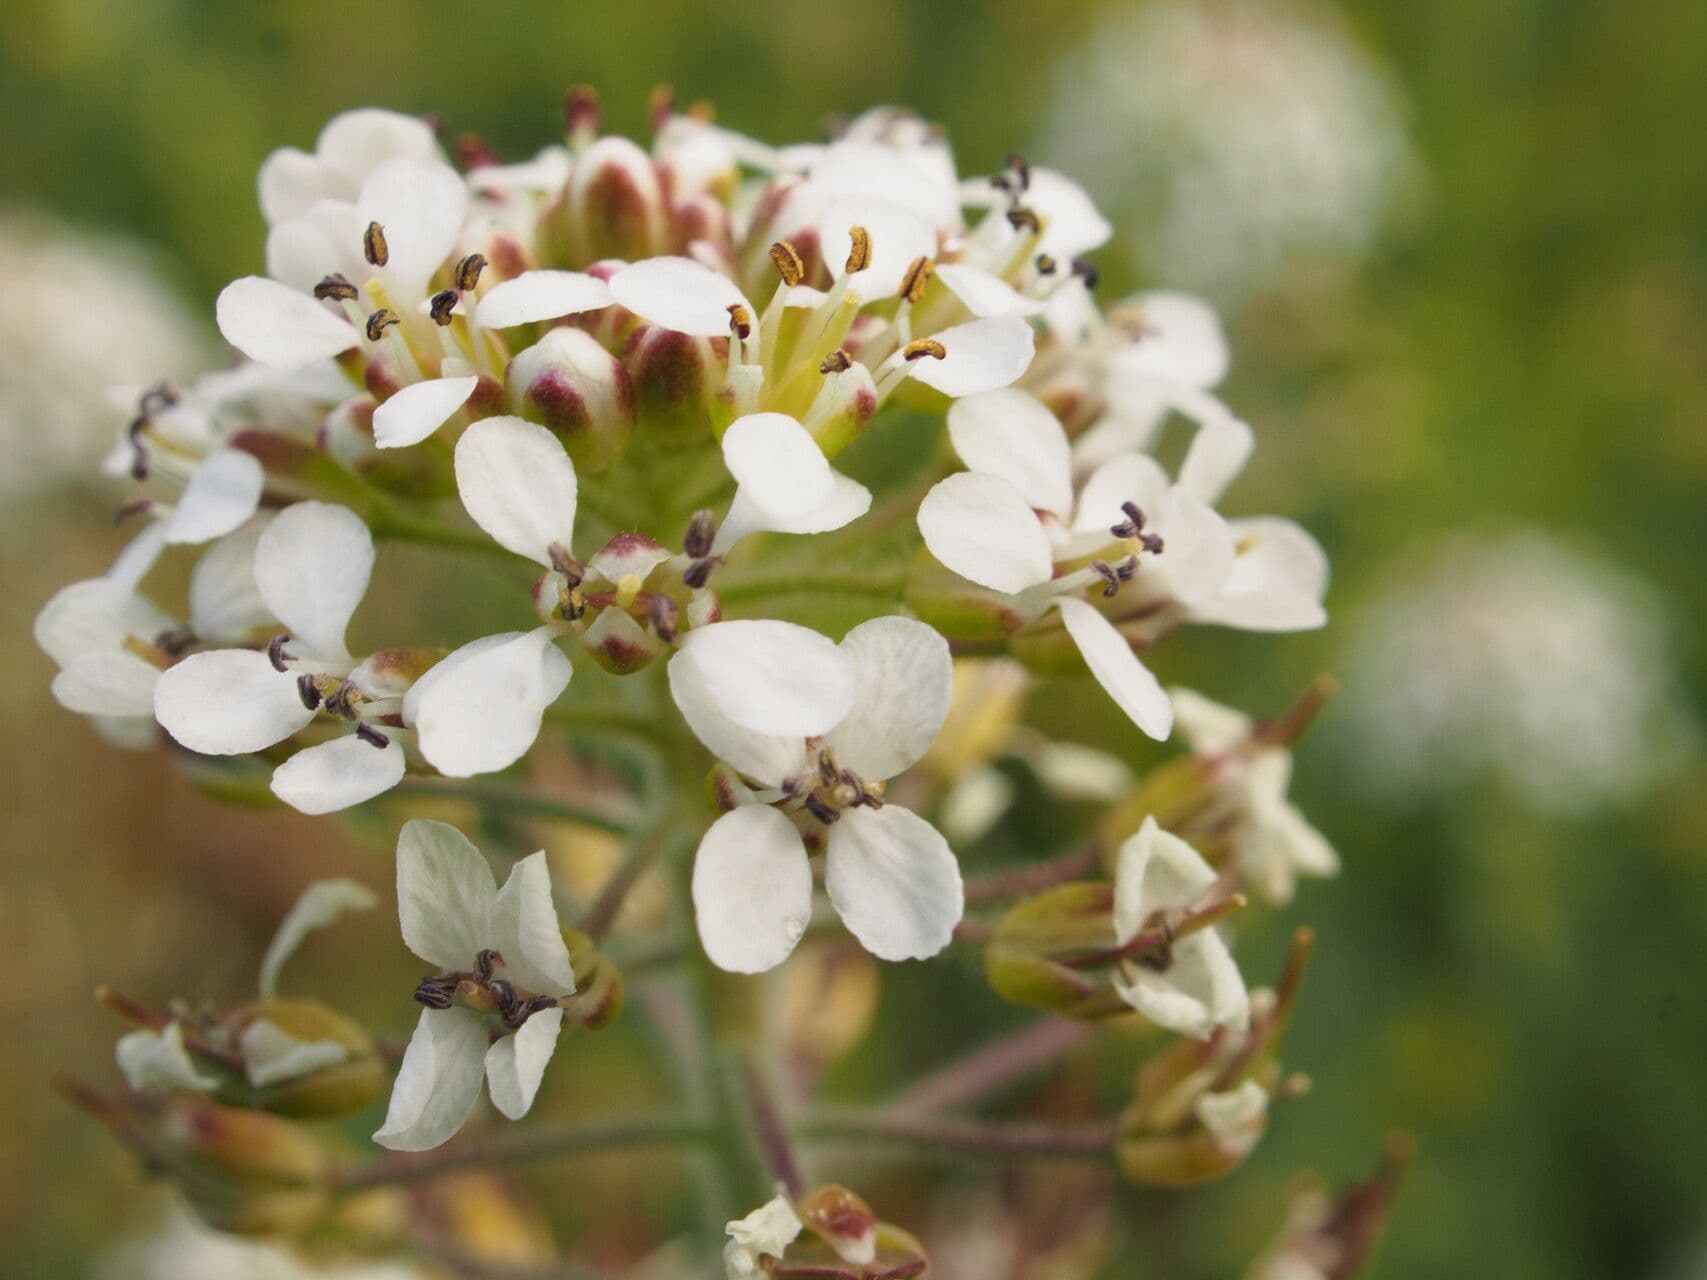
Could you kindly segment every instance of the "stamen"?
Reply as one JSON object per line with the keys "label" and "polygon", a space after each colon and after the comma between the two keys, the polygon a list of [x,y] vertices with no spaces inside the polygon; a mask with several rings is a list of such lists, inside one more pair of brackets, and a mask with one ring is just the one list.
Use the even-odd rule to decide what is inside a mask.
{"label": "stamen", "polygon": [[744,305],[738,303],[729,305],[726,309],[730,317],[730,328],[733,335],[737,338],[744,341],[751,334],[752,319],[751,314]]}
{"label": "stamen", "polygon": [[694,514],[685,533],[683,545],[685,554],[696,559],[702,558],[709,555],[714,542],[717,526],[715,515],[710,509],[702,509]]}
{"label": "stamen", "polygon": [[389,250],[382,225],[376,221],[370,221],[363,235],[363,245],[364,257],[369,264],[378,267],[385,267],[389,260]]}
{"label": "stamen", "polygon": [[361,740],[376,748],[382,750],[390,745],[389,737],[365,722],[359,722],[355,729],[355,736]]}
{"label": "stamen", "polygon": [[1034,264],[1040,275],[1053,275],[1058,269],[1057,259],[1050,255],[1045,253],[1037,255]]}
{"label": "stamen", "polygon": [[162,380],[144,392],[139,399],[138,408],[141,415],[148,418],[179,403],[179,394],[167,383]]}
{"label": "stamen", "polygon": [[115,513],[114,522],[115,527],[135,516],[151,510],[155,504],[153,500],[148,498],[138,498],[127,501],[120,506]]}
{"label": "stamen", "polygon": [[314,288],[313,294],[316,299],[344,301],[355,300],[360,294],[355,285],[340,274],[331,274],[322,279]]}
{"label": "stamen", "polygon": [[456,288],[465,292],[474,290],[487,263],[487,259],[479,253],[471,253],[460,261],[455,272]]}
{"label": "stamen", "polygon": [[501,953],[494,949],[483,949],[477,954],[475,964],[475,975],[478,981],[484,984],[490,982],[493,976],[495,965],[502,962],[503,958]]}
{"label": "stamen", "polygon": [[548,552],[553,569],[565,577],[572,588],[580,585],[584,578],[584,569],[568,549],[560,543],[554,542],[548,546]]}
{"label": "stamen", "polygon": [[1041,233],[1042,227],[1041,219],[1033,210],[1025,206],[1015,205],[1006,212],[1006,219],[1013,228],[1036,234]]}
{"label": "stamen", "polygon": [[657,84],[649,93],[647,110],[650,126],[654,134],[663,128],[675,111],[675,88],[668,84]]}
{"label": "stamen", "polygon": [[1100,280],[1100,274],[1097,268],[1083,257],[1073,259],[1071,268],[1073,274],[1082,279],[1087,290],[1095,290]]}
{"label": "stamen", "polygon": [[1116,538],[1128,538],[1137,536],[1145,527],[1146,517],[1141,508],[1133,501],[1122,502],[1121,509],[1128,519],[1110,527],[1110,531]]}
{"label": "stamen", "polygon": [[198,637],[194,630],[188,627],[178,627],[161,632],[153,641],[154,647],[173,659],[181,657],[198,644]]}
{"label": "stamen", "polygon": [[827,356],[821,363],[819,367],[819,373],[826,375],[836,374],[845,371],[851,367],[852,359],[845,350],[838,348]]}
{"label": "stamen", "polygon": [[315,710],[321,705],[322,697],[319,687],[313,676],[309,674],[303,674],[298,678],[297,687],[300,700],[308,710]]}
{"label": "stamen", "polygon": [[666,643],[674,644],[679,637],[679,610],[675,601],[666,596],[653,596],[648,603],[648,616],[655,633]]}
{"label": "stamen", "polygon": [[520,1004],[514,1005],[503,1016],[504,1025],[513,1030],[519,1029],[533,1014],[558,1005],[558,998],[539,994]]}
{"label": "stamen", "polygon": [[272,638],[267,647],[266,654],[273,668],[280,673],[285,673],[288,669],[287,663],[292,660],[294,656],[286,652],[284,647],[289,638],[288,634],[280,633]]}
{"label": "stamen", "polygon": [[443,1010],[451,1007],[457,982],[455,977],[444,975],[434,975],[423,979],[415,990],[413,999],[427,1007]]}
{"label": "stamen", "polygon": [[935,264],[929,257],[920,256],[910,264],[901,284],[900,294],[909,303],[919,302],[930,280],[934,274]]}
{"label": "stamen", "polygon": [[585,146],[598,134],[601,113],[599,93],[591,86],[572,86],[567,92],[565,100],[565,124],[572,141],[578,146]]}
{"label": "stamen", "polygon": [[432,319],[441,327],[448,326],[452,323],[454,309],[460,296],[456,289],[445,289],[434,295],[430,302],[429,313]]}
{"label": "stamen", "polygon": [[927,357],[939,360],[945,359],[948,353],[943,343],[933,338],[922,338],[909,343],[902,351],[903,358],[910,362]]}
{"label": "stamen", "polygon": [[387,308],[382,307],[371,314],[366,321],[366,334],[369,340],[376,343],[381,340],[387,328],[401,323],[396,313]]}
{"label": "stamen", "polygon": [[865,227],[856,225],[849,228],[850,250],[845,266],[846,273],[851,274],[864,270],[869,267],[872,254],[871,236]]}
{"label": "stamen", "polygon": [[683,581],[689,588],[697,590],[705,586],[711,573],[722,561],[722,557],[707,557],[694,561],[683,574]]}
{"label": "stamen", "polygon": [[787,240],[780,240],[770,244],[769,255],[785,284],[791,287],[799,285],[805,280],[805,264],[795,247]]}
{"label": "stamen", "polygon": [[831,825],[839,819],[839,813],[815,793],[807,796],[804,803],[805,807],[817,820],[826,825]]}
{"label": "stamen", "polygon": [[1028,163],[1023,157],[1016,153],[1010,153],[1005,159],[1004,164],[1008,171],[1012,175],[1016,192],[1023,193],[1029,189],[1031,178],[1031,171]]}

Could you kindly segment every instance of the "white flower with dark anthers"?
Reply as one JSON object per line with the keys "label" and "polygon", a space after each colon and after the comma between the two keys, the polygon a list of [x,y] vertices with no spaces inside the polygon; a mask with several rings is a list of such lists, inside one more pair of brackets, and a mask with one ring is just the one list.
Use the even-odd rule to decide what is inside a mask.
{"label": "white flower with dark anthers", "polygon": [[369,583],[375,558],[371,534],[355,513],[334,504],[304,501],[283,510],[258,534],[253,551],[253,582],[260,601],[285,632],[265,648],[209,649],[190,654],[160,674],[153,687],[153,711],[161,726],[182,746],[205,755],[236,755],[262,751],[304,730],[322,709],[355,731],[298,752],[274,771],[271,788],[284,800],[304,812],[324,813],[369,800],[402,780],[407,764],[395,730],[408,680],[407,664],[400,668],[389,650],[358,663],[345,645],[346,628]]}
{"label": "white flower with dark anthers", "polygon": [[[1220,1026],[1242,1031],[1249,1025],[1251,1004],[1245,983],[1223,938],[1211,927],[1178,938],[1161,951],[1123,962],[1114,975],[1114,987],[1123,999],[1157,1025],[1205,1040]],[[1151,818],[1119,850],[1115,876],[1114,923],[1118,944],[1124,946],[1145,930],[1158,927],[1166,930],[1203,901],[1218,879],[1214,871],[1188,843],[1165,831]]]}
{"label": "white flower with dark anthers", "polygon": [[792,952],[811,916],[813,884],[808,848],[825,847],[824,882],[831,903],[855,937],[877,957],[894,961],[932,956],[947,945],[964,909],[963,885],[954,854],[934,827],[908,810],[882,803],[883,784],[924,755],[948,712],[953,668],[946,643],[931,628],[908,618],[886,617],[855,626],[838,646],[817,632],[777,620],[720,623],[689,634],[668,667],[672,696],[696,736],[718,757],[760,788],[710,826],[698,848],[692,886],[700,937],[711,961],[732,972],[760,972],[776,966]]}
{"label": "white flower with dark anthers", "polygon": [[1186,688],[1171,690],[1177,723],[1194,753],[1209,761],[1215,798],[1212,822],[1229,839],[1239,873],[1277,904],[1291,901],[1298,876],[1325,877],[1338,873],[1340,861],[1328,841],[1287,797],[1292,771],[1292,751],[1278,739],[1264,736],[1249,717]]}
{"label": "white flower with dark anthers", "polygon": [[494,1105],[511,1120],[528,1113],[556,1044],[564,1016],[560,1001],[576,993],[575,979],[554,904],[546,855],[541,850],[515,864],[501,890],[481,852],[454,826],[418,818],[404,825],[397,848],[397,891],[402,938],[412,952],[441,971],[423,980],[414,997],[425,1006],[406,1051],[383,1124],[373,1139],[392,1150],[419,1151],[438,1146],[460,1130],[477,1101],[483,1076]]}
{"label": "white flower with dark anthers", "polygon": [[837,530],[866,513],[871,503],[870,490],[832,469],[818,444],[796,419],[781,413],[758,413],[739,418],[727,428],[721,443],[725,463],[738,485],[730,510],[717,532],[713,553],[723,554],[748,533],[765,531],[803,534]]}
{"label": "white flower with dark anthers", "polygon": [[726,1229],[729,1239],[723,1254],[728,1280],[756,1280],[768,1274],[769,1267],[762,1259],[779,1260],[804,1229],[804,1225],[786,1194],[780,1191],[773,1199],[741,1219],[727,1223]]}

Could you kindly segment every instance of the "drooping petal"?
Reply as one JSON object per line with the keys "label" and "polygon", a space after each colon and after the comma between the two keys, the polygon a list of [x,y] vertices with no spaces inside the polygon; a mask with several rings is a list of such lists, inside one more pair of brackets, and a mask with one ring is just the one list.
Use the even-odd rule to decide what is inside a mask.
{"label": "drooping petal", "polygon": [[260,535],[256,545],[254,573],[259,592],[278,621],[317,655],[346,657],[345,631],[369,584],[375,560],[374,542],[365,522],[350,509],[331,503],[305,500],[280,511]]}
{"label": "drooping petal", "polygon": [[1147,817],[1137,833],[1122,844],[1117,857],[1113,919],[1118,941],[1123,944],[1135,937],[1158,911],[1191,908],[1216,881],[1215,872],[1188,842],[1162,828],[1153,816]]}
{"label": "drooping petal", "polygon": [[138,1091],[209,1091],[219,1086],[218,1078],[201,1070],[184,1045],[182,1026],[174,1020],[159,1031],[141,1029],[129,1033],[116,1042],[115,1053],[117,1063],[129,1086]]}
{"label": "drooping petal", "polygon": [[1013,593],[1049,580],[1054,573],[1050,538],[1022,493],[1006,480],[974,471],[949,476],[932,488],[922,502],[916,519],[926,545],[937,560],[954,572],[992,590]]}
{"label": "drooping petal", "polygon": [[503,954],[507,969],[518,984],[536,994],[560,996],[573,994],[577,987],[553,899],[546,854],[541,850],[515,864],[496,898],[491,919],[492,944]]}
{"label": "drooping petal", "polygon": [[152,569],[166,546],[164,521],[149,521],[121,550],[105,576],[134,590]]}
{"label": "drooping petal", "polygon": [[327,927],[349,912],[372,910],[378,903],[378,896],[370,889],[354,879],[341,877],[315,881],[303,891],[279,925],[263,957],[259,972],[258,990],[263,999],[276,995],[278,975],[309,933]]}
{"label": "drooping petal", "polygon": [[726,1232],[730,1238],[724,1249],[724,1263],[729,1280],[759,1280],[768,1273],[761,1259],[781,1259],[789,1245],[799,1236],[804,1226],[786,1194],[780,1190],[773,1199],[741,1219],[726,1223]]}
{"label": "drooping petal", "polygon": [[1192,295],[1169,291],[1155,291],[1137,295],[1124,305],[1137,310],[1144,332],[1138,340],[1117,350],[1110,360],[1123,371],[1142,376],[1181,382],[1199,388],[1212,388],[1226,376],[1231,356],[1220,321],[1213,307]]}
{"label": "drooping petal", "polygon": [[1139,660],[1126,639],[1102,613],[1088,602],[1077,598],[1064,598],[1057,601],[1064,624],[1092,674],[1131,720],[1147,735],[1164,741],[1172,730],[1173,706],[1159,681]]}
{"label": "drooping petal", "polygon": [[861,944],[879,958],[893,961],[928,958],[947,946],[964,912],[964,888],[957,861],[943,836],[928,822],[900,806],[889,804],[880,809],[860,808],[845,810],[830,830],[825,865],[825,885],[834,908]]}
{"label": "drooping petal", "polygon": [[407,447],[427,439],[464,405],[479,384],[478,376],[464,376],[433,379],[412,384],[399,390],[374,409],[372,423],[375,444],[381,448]]}
{"label": "drooping petal", "polygon": [[811,915],[812,874],[799,831],[782,813],[762,805],[743,805],[720,817],[707,831],[697,850],[692,879],[692,892],[699,935],[707,956],[720,968],[730,972],[755,973],[769,970],[788,957],[805,931]]}
{"label": "drooping petal", "polygon": [[417,729],[421,754],[445,776],[464,777],[501,770],[522,757],[537,738],[544,712],[565,690],[573,672],[569,661],[554,644],[551,630],[543,627],[530,632],[483,638],[454,651],[417,681],[405,699],[405,719]]}
{"label": "drooping petal", "polygon": [[1012,316],[1030,316],[1040,314],[1048,304],[1043,300],[1020,293],[999,276],[984,269],[958,263],[945,263],[936,267],[935,275],[976,318]]}
{"label": "drooping petal", "polygon": [[455,466],[459,495],[470,516],[500,545],[550,568],[552,544],[570,548],[576,512],[578,485],[575,469],[559,439],[544,427],[517,417],[486,418],[470,426],[456,445]]}
{"label": "drooping petal", "polygon": [[238,640],[273,621],[273,615],[259,591],[254,572],[255,553],[264,524],[258,521],[218,540],[202,554],[192,572],[189,587],[190,625],[203,642]]}
{"label": "drooping petal", "polygon": [[216,302],[216,318],[219,331],[232,346],[259,363],[281,369],[295,369],[338,354],[358,344],[358,333],[345,317],[310,296],[282,283],[262,277],[243,277],[224,287]]}
{"label": "drooping petal", "polygon": [[484,1020],[470,1009],[456,1008],[441,1010],[424,1009],[408,1046],[393,1089],[385,1121],[373,1137],[377,1144],[398,1151],[424,1151],[440,1145],[461,1129],[477,1102],[484,1073],[487,1032]]}
{"label": "drooping petal", "polygon": [[110,650],[82,654],[64,666],[51,682],[52,695],[60,705],[79,714],[123,717],[152,716],[154,688],[160,673],[158,667],[127,651]]}
{"label": "drooping petal", "polygon": [[661,257],[639,261],[618,271],[609,283],[612,296],[618,304],[653,324],[691,335],[705,337],[727,336],[730,332],[730,307],[739,305],[753,311],[738,287],[727,277],[689,258]]}
{"label": "drooping petal", "polygon": [[912,361],[908,366],[913,378],[952,398],[1008,386],[1021,376],[1030,365],[1036,345],[1032,328],[1023,318],[1009,316],[976,319],[932,335],[948,353],[941,360],[926,356]]}
{"label": "drooping petal", "polygon": [[265,484],[264,469],[253,455],[237,449],[220,449],[206,457],[196,469],[165,523],[164,541],[173,545],[200,544],[233,532],[256,513]]}
{"label": "drooping petal", "polygon": [[275,770],[270,783],[272,792],[299,812],[310,814],[323,814],[343,810],[379,796],[399,784],[407,771],[404,751],[394,738],[379,747],[351,733],[297,752]]}
{"label": "drooping petal", "polygon": [[1122,998],[1157,1025],[1199,1039],[1207,1039],[1220,1025],[1240,1029],[1249,1023],[1249,997],[1244,981],[1224,941],[1214,931],[1204,931],[1180,940],[1171,948],[1171,964],[1164,973],[1135,965],[1116,970],[1113,985]]}
{"label": "drooping petal", "polygon": [[232,755],[260,751],[291,736],[311,722],[315,714],[299,697],[296,676],[276,670],[265,653],[248,650],[216,650],[192,654],[161,673],[154,687],[153,711],[161,726],[182,746],[205,755]]}
{"label": "drooping petal", "polygon": [[612,303],[610,286],[604,281],[584,273],[558,270],[531,270],[496,285],[479,299],[475,313],[479,324],[487,328],[503,328],[526,323],[533,323],[600,309]]}
{"label": "drooping petal", "polygon": [[[855,699],[853,666],[831,640],[803,626],[772,620],[721,622],[689,632],[670,664],[672,675],[678,667],[693,675],[697,692],[702,692],[716,712],[734,724],[755,733],[804,738],[828,732],[848,714]],[[685,706],[677,700],[692,727],[699,705]]]}
{"label": "drooping petal", "polygon": [[465,183],[456,171],[441,161],[399,155],[377,165],[363,182],[357,204],[362,225],[377,221],[383,229],[389,259],[383,271],[417,294],[454,249],[462,228],[468,197]]}
{"label": "drooping petal", "polygon": [[907,769],[926,753],[946,719],[953,690],[953,662],[947,642],[929,625],[907,618],[892,616],[870,620],[851,629],[839,646],[853,664],[857,694],[851,712],[826,738],[838,764],[853,771],[867,782],[888,779]]}
{"label": "drooping petal", "polygon": [[1064,520],[1071,515],[1073,500],[1070,446],[1059,421],[1042,403],[1021,390],[1005,388],[959,399],[949,409],[947,419],[950,438],[960,459],[972,471],[999,477],[1013,485],[1033,508],[1050,512]]}
{"label": "drooping petal", "polygon": [[487,860],[459,829],[444,822],[415,818],[401,827],[396,854],[396,883],[399,917],[403,941],[419,958],[442,969],[456,970],[470,968],[479,952],[492,946],[491,921],[499,891]]}
{"label": "drooping petal", "polygon": [[498,1040],[486,1051],[485,1068],[489,1094],[495,1107],[510,1120],[519,1120],[530,1110],[561,1031],[563,1012],[560,1008],[547,1008],[533,1013],[517,1031]]}
{"label": "drooping petal", "polygon": [[769,515],[782,520],[797,516],[825,501],[833,488],[835,474],[815,440],[797,420],[783,413],[768,412],[746,415],[730,425],[721,442],[725,465],[752,502]]}

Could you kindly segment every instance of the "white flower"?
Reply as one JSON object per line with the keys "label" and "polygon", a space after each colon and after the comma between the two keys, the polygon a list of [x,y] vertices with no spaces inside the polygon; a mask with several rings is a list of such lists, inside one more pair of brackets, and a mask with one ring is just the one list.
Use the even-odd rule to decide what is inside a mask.
{"label": "white flower", "polygon": [[261,167],[258,179],[260,206],[269,225],[304,217],[322,200],[352,201],[374,169],[394,157],[407,157],[422,161],[443,160],[443,154],[429,124],[418,118],[369,107],[335,115],[322,129],[312,154],[296,148],[281,148],[271,153]]}
{"label": "white flower", "polygon": [[159,1031],[141,1029],[128,1033],[117,1042],[115,1053],[117,1063],[130,1088],[140,1091],[182,1091],[205,1092],[218,1087],[219,1080],[200,1071],[184,1045],[182,1026],[173,1020]]}
{"label": "white flower", "polygon": [[1201,1093],[1193,1104],[1193,1111],[1206,1130],[1226,1154],[1242,1159],[1252,1152],[1267,1126],[1269,1093],[1255,1080],[1246,1080],[1231,1090]]}
{"label": "white flower", "polygon": [[780,413],[758,413],[739,418],[729,426],[721,442],[725,463],[738,486],[730,511],[718,529],[713,553],[722,554],[750,532],[816,533],[841,528],[870,509],[871,491],[831,469],[818,444],[796,419]]}
{"label": "white flower", "polygon": [[728,1280],[754,1280],[769,1273],[761,1258],[782,1259],[787,1248],[800,1234],[805,1227],[787,1196],[780,1191],[776,1197],[741,1219],[729,1222],[725,1228],[730,1238],[724,1249],[724,1261]]}
{"label": "white flower", "polygon": [[[404,825],[397,848],[397,888],[402,935],[411,952],[443,972],[424,981],[416,997],[426,1005],[405,1053],[385,1120],[374,1141],[393,1150],[419,1151],[440,1145],[460,1129],[477,1101],[483,1076],[493,1103],[509,1119],[520,1119],[530,1108],[557,1040],[564,1014],[557,1000],[575,993],[575,981],[553,902],[549,874],[543,850],[517,862],[500,890],[484,857],[455,827],[419,818]],[[506,1033],[488,1043],[495,1023]]]}
{"label": "white flower", "polygon": [[1232,825],[1231,839],[1239,871],[1275,904],[1290,902],[1298,876],[1326,877],[1338,873],[1339,861],[1329,842],[1287,798],[1292,770],[1292,753],[1287,747],[1260,739],[1250,718],[1188,689],[1171,690],[1177,723],[1194,753],[1211,759],[1218,810]]}
{"label": "white flower", "polygon": [[945,948],[963,911],[963,886],[954,854],[935,828],[909,811],[880,801],[881,785],[925,753],[948,711],[953,668],[946,644],[929,626],[893,616],[860,624],[838,646],[814,631],[779,621],[730,621],[691,632],[668,667],[672,695],[696,736],[720,758],[764,789],[714,823],[699,844],[692,886],[700,937],[713,963],[735,972],[761,972],[785,960],[803,934],[811,913],[813,881],[804,831],[826,846],[824,880],[831,903],[863,946],[885,960],[924,958]]}
{"label": "white flower", "polygon": [[[1114,984],[1122,998],[1157,1025],[1203,1040],[1221,1025],[1241,1031],[1250,1023],[1250,1001],[1246,986],[1223,938],[1211,927],[1175,940],[1156,961],[1128,962],[1117,969]],[[1118,945],[1125,945],[1141,932],[1197,905],[1216,881],[1215,873],[1189,844],[1164,830],[1150,817],[1120,849],[1116,870],[1114,920]]]}

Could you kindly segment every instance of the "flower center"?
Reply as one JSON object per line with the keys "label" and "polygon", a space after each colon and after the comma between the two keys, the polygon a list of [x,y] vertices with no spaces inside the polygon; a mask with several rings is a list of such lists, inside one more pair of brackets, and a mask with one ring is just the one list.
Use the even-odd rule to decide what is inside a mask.
{"label": "flower center", "polygon": [[504,965],[503,955],[493,948],[478,952],[471,970],[447,971],[424,978],[414,992],[414,1000],[430,1008],[447,1009],[458,1003],[479,1013],[497,1013],[506,1029],[517,1030],[535,1013],[558,1005],[557,997],[529,993],[496,972]]}

